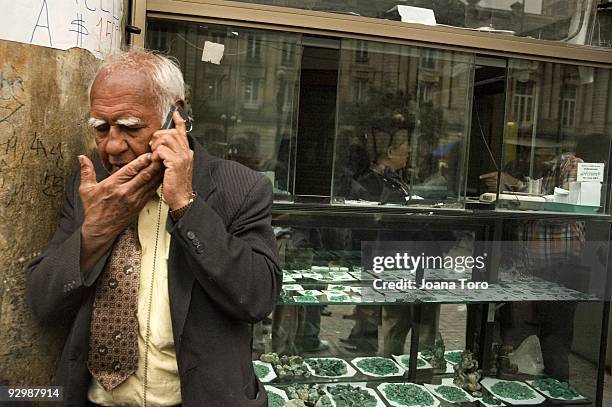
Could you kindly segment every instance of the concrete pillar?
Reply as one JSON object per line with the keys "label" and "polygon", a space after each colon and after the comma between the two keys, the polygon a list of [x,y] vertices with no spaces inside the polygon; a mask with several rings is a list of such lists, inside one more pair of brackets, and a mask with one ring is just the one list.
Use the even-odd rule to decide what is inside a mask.
{"label": "concrete pillar", "polygon": [[93,135],[87,130],[86,120],[88,113],[87,88],[97,63],[95,58],[87,51],[79,49],[64,51],[0,40],[0,385],[49,385],[68,327],[40,328],[31,316],[25,300],[25,266],[48,242],[56,226],[63,197],[64,188],[77,166],[76,155],[90,152],[93,148]]}

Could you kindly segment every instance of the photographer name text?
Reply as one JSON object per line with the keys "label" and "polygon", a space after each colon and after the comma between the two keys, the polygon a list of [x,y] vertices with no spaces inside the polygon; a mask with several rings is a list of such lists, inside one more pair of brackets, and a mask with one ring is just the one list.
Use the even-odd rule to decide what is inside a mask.
{"label": "photographer name text", "polygon": [[418,281],[405,279],[391,280],[391,281],[380,279],[373,280],[372,284],[375,289],[380,290],[448,290],[465,289],[469,290],[488,289],[490,285],[486,282],[476,282],[463,278],[456,281],[429,281],[425,279]]}

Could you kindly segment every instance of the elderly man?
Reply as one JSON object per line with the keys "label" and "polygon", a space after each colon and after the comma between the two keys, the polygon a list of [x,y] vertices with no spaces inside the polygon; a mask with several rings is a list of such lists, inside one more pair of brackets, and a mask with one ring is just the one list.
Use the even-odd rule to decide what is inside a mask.
{"label": "elderly man", "polygon": [[251,365],[251,325],[271,313],[282,281],[271,223],[272,188],[267,178],[236,163],[212,157],[188,135],[181,114],[173,112],[174,128],[160,129],[172,106],[184,107],[184,83],[180,69],[166,57],[146,52],[130,52],[114,55],[103,63],[90,88],[90,124],[94,130],[99,158],[79,157],[81,168],[68,189],[58,228],[44,253],[29,264],[27,295],[34,314],[42,322],[67,321],[72,325],[56,373],[56,383],[64,387],[64,403],[68,406],[100,405],[107,406],[267,406],[267,397]]}

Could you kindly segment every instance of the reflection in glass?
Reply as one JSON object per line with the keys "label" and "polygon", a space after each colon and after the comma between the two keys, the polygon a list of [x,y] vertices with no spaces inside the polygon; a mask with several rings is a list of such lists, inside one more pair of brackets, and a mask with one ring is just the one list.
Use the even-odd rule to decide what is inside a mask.
{"label": "reflection in glass", "polygon": [[[296,135],[297,123],[297,103],[301,54],[300,35],[239,28],[218,25],[158,20],[149,20],[147,30],[147,47],[165,52],[178,59],[188,87],[188,104],[195,121],[194,129],[191,134],[205,146],[211,154],[237,161],[251,168],[265,173],[273,182],[277,199],[288,196],[293,184],[289,168],[291,144]],[[224,55],[219,65],[201,61],[206,40],[224,45]]]}
{"label": "reflection in glass", "polygon": [[535,39],[567,42],[577,44],[610,47],[612,36],[608,23],[612,21],[610,7],[603,4],[598,7],[597,3],[583,0],[532,0],[526,1],[502,0],[408,0],[399,2],[394,0],[364,1],[350,0],[341,1],[333,0],[304,0],[300,1],[276,0],[240,0],[244,2],[270,5],[391,20],[401,20],[397,8],[398,4],[433,10],[437,24],[496,33],[503,35],[513,35]]}
{"label": "reflection in glass", "polygon": [[338,113],[333,195],[336,202],[344,200],[362,200],[380,203],[418,203],[424,199],[438,200],[456,204],[463,195],[463,171],[469,119],[472,56],[454,52],[354,40],[343,40],[340,61],[338,95]]}
{"label": "reflection in glass", "polygon": [[[607,113],[612,105],[610,93],[605,91],[608,87],[610,73],[608,69],[521,60],[510,60],[507,85],[507,107],[500,193],[509,193],[500,201],[510,207],[524,207],[523,193],[533,196],[531,209],[542,209],[598,212],[606,212],[606,198],[610,143],[610,136],[607,132]],[[595,179],[584,180],[587,169],[584,165],[603,164],[603,168]]]}

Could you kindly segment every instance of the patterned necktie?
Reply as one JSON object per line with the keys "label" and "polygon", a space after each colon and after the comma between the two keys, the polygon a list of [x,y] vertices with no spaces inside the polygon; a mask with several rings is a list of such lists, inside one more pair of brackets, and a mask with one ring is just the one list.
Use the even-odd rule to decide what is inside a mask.
{"label": "patterned necktie", "polygon": [[136,371],[138,360],[138,327],[137,312],[141,253],[141,249],[135,226],[130,226],[117,238],[106,266],[98,280],[91,322],[91,331],[89,344],[88,369],[101,385],[108,391],[114,389]]}

